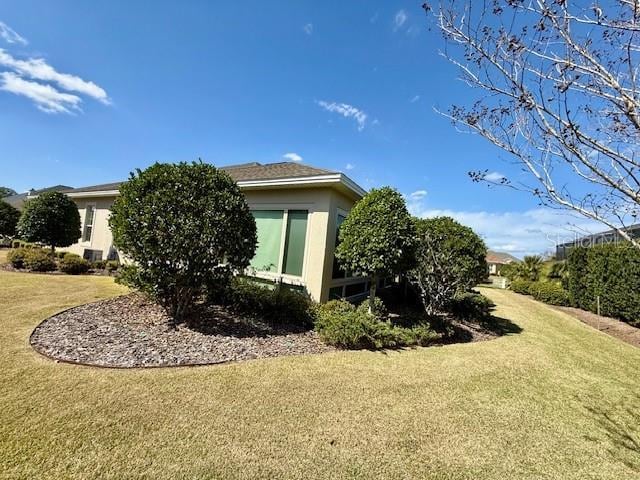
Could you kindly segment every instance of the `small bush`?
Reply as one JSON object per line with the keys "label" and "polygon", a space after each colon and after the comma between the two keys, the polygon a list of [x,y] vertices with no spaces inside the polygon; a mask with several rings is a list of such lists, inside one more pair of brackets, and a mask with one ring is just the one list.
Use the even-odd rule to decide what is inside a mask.
{"label": "small bush", "polygon": [[451,305],[451,312],[456,318],[464,320],[469,320],[484,321],[490,318],[495,305],[490,299],[478,293],[468,292],[455,297]]}
{"label": "small bush", "polygon": [[104,270],[106,266],[106,261],[104,260],[96,260],[91,263],[91,268],[95,270]]}
{"label": "small bush", "polygon": [[318,307],[315,328],[323,341],[327,343],[341,348],[354,349],[366,348],[370,349],[393,348],[416,345],[426,345],[438,338],[438,334],[432,330],[426,322],[410,327],[402,327],[394,325],[389,321],[378,316],[368,314],[368,306],[366,302],[357,308],[345,300],[335,300]]}
{"label": "small bush", "polygon": [[228,288],[218,292],[212,300],[227,304],[234,310],[252,316],[259,317],[270,322],[303,326],[311,326],[313,322],[314,304],[305,294],[298,292],[279,284],[274,286],[266,286],[247,279],[236,277],[231,282]]}
{"label": "small bush", "polygon": [[7,253],[7,259],[14,268],[20,269],[24,268],[24,260],[27,250],[24,248],[14,248]]}
{"label": "small bush", "polygon": [[105,265],[105,269],[110,273],[117,271],[120,265],[118,261],[116,260],[108,260]]}
{"label": "small bush", "polygon": [[87,272],[90,267],[90,263],[86,260],[82,258],[78,255],[71,253],[67,253],[64,257],[60,262],[59,266],[59,270],[64,273],[74,275],[82,274]]}
{"label": "small bush", "polygon": [[533,282],[529,288],[529,292],[535,299],[545,303],[553,305],[566,306],[570,305],[570,299],[569,292],[557,283],[551,282]]}
{"label": "small bush", "polygon": [[56,270],[56,264],[54,258],[49,251],[37,248],[30,249],[27,249],[24,258],[24,266],[30,270],[37,272],[47,272]]}
{"label": "small bush", "polygon": [[514,292],[526,295],[530,295],[530,288],[531,282],[527,280],[519,279],[514,279],[510,285],[510,289]]}
{"label": "small bush", "polygon": [[24,243],[20,240],[13,240],[11,243],[11,248],[16,249],[20,248],[22,245],[20,244]]}
{"label": "small bush", "polygon": [[63,259],[67,252],[63,251],[57,251],[56,250],[55,255],[58,259]]}

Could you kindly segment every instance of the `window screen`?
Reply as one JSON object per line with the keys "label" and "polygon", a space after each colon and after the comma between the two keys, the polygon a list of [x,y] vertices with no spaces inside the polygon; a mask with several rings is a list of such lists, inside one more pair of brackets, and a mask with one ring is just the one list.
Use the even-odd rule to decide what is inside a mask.
{"label": "window screen", "polygon": [[306,233],[307,227],[308,211],[304,210],[288,210],[287,231],[284,258],[284,273],[292,275],[301,276],[302,274],[304,256]]}
{"label": "window screen", "polygon": [[258,271],[278,272],[280,248],[282,236],[283,218],[283,211],[273,210],[269,211],[263,210],[258,210],[252,212],[256,222],[257,232],[257,244],[256,253],[251,262],[251,266]]}

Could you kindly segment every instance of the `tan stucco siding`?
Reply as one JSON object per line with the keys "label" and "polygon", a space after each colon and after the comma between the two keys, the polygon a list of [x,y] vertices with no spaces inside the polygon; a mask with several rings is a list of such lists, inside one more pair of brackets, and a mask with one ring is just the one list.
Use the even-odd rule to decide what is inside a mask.
{"label": "tan stucco siding", "polygon": [[83,241],[81,237],[77,243],[67,248],[61,250],[68,251],[83,256],[85,250],[88,249],[102,251],[102,258],[107,259],[113,243],[111,231],[108,224],[108,220],[110,213],[110,209],[116,197],[100,197],[78,198],[73,199],[78,206],[81,222],[81,232],[85,232],[86,209],[88,205],[95,205],[96,209],[93,229],[90,241]]}
{"label": "tan stucco siding", "polygon": [[[302,276],[298,277],[276,273],[259,274],[268,278],[279,279],[287,283],[302,285],[315,301],[326,302],[331,284],[336,217],[338,211],[348,212],[354,204],[353,200],[335,189],[327,188],[306,188],[244,190],[250,209],[277,210],[309,210]],[[115,197],[102,197],[74,198],[79,210],[83,233],[87,205],[96,205],[96,216],[91,240],[87,242],[81,241],[64,250],[83,255],[85,249],[102,250],[102,258],[106,259],[112,249],[112,235],[108,225],[108,219]]]}

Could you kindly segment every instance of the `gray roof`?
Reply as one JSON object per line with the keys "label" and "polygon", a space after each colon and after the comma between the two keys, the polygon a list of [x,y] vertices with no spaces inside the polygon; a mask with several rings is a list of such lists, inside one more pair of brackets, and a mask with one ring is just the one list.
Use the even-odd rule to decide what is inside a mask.
{"label": "gray roof", "polygon": [[[251,181],[318,176],[337,173],[339,172],[314,167],[296,162],[283,162],[267,164],[264,165],[256,162],[243,164],[220,167],[220,169],[226,171],[236,182],[245,181]],[[77,188],[70,190],[69,193],[90,192],[117,190],[123,182],[116,182]]]}
{"label": "gray roof", "polygon": [[57,185],[53,186],[35,190],[33,189],[28,192],[18,194],[5,197],[2,200],[20,210],[23,208],[25,202],[32,196],[36,196],[43,193],[51,191],[68,192],[73,190],[73,188],[69,186],[61,185]]}
{"label": "gray roof", "polygon": [[[583,245],[589,245],[593,243],[606,243],[609,241],[619,240],[623,237],[615,230],[609,230],[601,232],[583,236],[570,241],[559,244],[555,247],[569,247]],[[640,237],[640,222],[639,224],[635,224],[622,228],[622,230],[628,233],[632,238]]]}

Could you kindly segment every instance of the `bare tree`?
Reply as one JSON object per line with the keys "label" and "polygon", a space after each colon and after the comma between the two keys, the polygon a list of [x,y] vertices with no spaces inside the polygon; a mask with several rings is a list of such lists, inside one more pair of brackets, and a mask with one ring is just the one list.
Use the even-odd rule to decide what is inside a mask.
{"label": "bare tree", "polygon": [[445,44],[442,54],[460,69],[463,80],[481,93],[471,105],[454,105],[442,113],[451,119],[457,127],[479,134],[511,155],[527,174],[526,181],[508,178],[496,179],[485,170],[469,172],[473,180],[500,184],[529,191],[544,205],[570,210],[607,225],[640,250],[640,241],[631,237],[623,228],[640,216],[640,96],[638,72],[640,56],[640,0],[612,0],[593,3],[563,0],[443,0],[436,4],[426,4],[422,6],[444,36]]}

